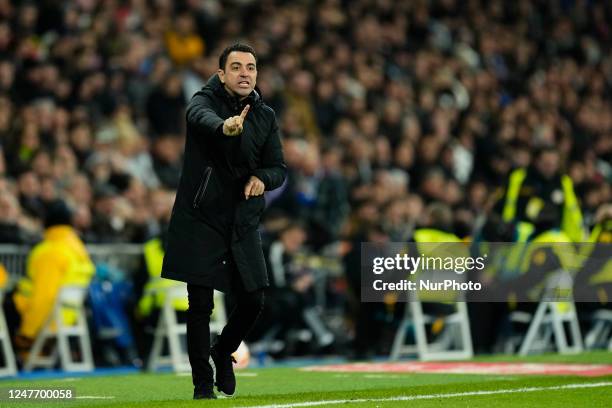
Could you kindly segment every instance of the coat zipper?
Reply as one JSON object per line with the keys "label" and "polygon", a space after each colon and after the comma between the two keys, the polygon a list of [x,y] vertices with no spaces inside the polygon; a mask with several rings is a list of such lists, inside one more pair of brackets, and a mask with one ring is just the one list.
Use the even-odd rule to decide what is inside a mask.
{"label": "coat zipper", "polygon": [[196,209],[199,207],[207,187],[212,170],[212,167],[208,166],[204,171],[194,198],[193,204],[193,208]]}

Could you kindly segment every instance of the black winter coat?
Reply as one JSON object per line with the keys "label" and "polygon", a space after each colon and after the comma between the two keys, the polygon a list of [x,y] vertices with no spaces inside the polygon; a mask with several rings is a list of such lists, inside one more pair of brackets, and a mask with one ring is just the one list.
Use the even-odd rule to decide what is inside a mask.
{"label": "black winter coat", "polygon": [[[259,233],[257,228],[266,203],[263,195],[245,200],[243,190],[251,175],[255,175],[264,183],[266,191],[273,190],[282,184],[286,176],[286,167],[283,157],[279,130],[274,111],[265,104],[257,92],[253,91],[243,102],[228,94],[216,74],[208,80],[205,87],[194,95],[186,110],[187,130],[183,168],[168,232],[167,246],[161,277],[214,288],[226,292],[234,287],[233,276],[239,276],[245,289],[251,291],[268,286],[268,278]],[[244,122],[242,135],[233,137],[225,136],[222,131],[224,120],[232,116],[239,115],[246,103],[251,105]]]}

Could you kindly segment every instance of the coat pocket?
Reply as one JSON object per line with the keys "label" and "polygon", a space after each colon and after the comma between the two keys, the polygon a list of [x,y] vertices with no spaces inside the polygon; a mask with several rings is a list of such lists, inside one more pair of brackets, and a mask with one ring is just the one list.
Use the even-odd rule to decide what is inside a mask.
{"label": "coat pocket", "polygon": [[259,224],[261,216],[265,209],[265,200],[263,195],[259,196],[256,196],[240,202],[237,208],[235,216],[235,227],[239,238],[243,237],[246,233],[257,228]]}
{"label": "coat pocket", "polygon": [[195,209],[199,208],[200,205],[205,193],[212,171],[212,167],[208,166],[204,171],[201,178],[198,188],[194,196],[193,204],[193,208]]}

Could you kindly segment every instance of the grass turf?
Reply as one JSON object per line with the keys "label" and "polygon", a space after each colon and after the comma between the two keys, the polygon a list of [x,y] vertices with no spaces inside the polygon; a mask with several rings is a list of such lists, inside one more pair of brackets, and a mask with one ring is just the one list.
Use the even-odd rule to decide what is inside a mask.
{"label": "grass turf", "polygon": [[[118,376],[88,377],[20,381],[12,380],[0,381],[0,388],[56,388],[69,387],[75,390],[77,396],[96,396],[115,397],[111,399],[81,399],[53,402],[0,401],[2,407],[42,406],[47,407],[186,407],[202,406],[219,407],[240,407],[330,400],[365,399],[369,401],[350,403],[356,407],[394,407],[399,406],[422,407],[446,406],[459,407],[521,407],[528,406],[565,407],[572,406],[607,407],[612,406],[612,386],[593,388],[550,390],[490,395],[475,395],[405,401],[374,401],[380,399],[405,396],[459,393],[477,391],[517,389],[527,387],[554,387],[569,384],[612,382],[612,376],[595,377],[491,375],[371,373],[345,373],[307,372],[292,368],[267,368],[239,371],[237,397],[212,401],[191,401],[192,386],[190,376],[170,374],[135,374]],[[477,358],[476,361],[510,361],[612,364],[612,353],[598,352],[569,356],[547,355],[522,358],[503,356],[488,358]]]}

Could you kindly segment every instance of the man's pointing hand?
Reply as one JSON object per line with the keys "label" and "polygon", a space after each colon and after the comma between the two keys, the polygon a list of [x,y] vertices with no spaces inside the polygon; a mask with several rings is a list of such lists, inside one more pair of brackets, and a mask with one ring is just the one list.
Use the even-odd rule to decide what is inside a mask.
{"label": "man's pointing hand", "polygon": [[231,117],[225,120],[223,124],[223,131],[224,135],[229,136],[236,136],[241,134],[243,130],[243,126],[244,120],[250,108],[250,105],[246,105],[240,115]]}

